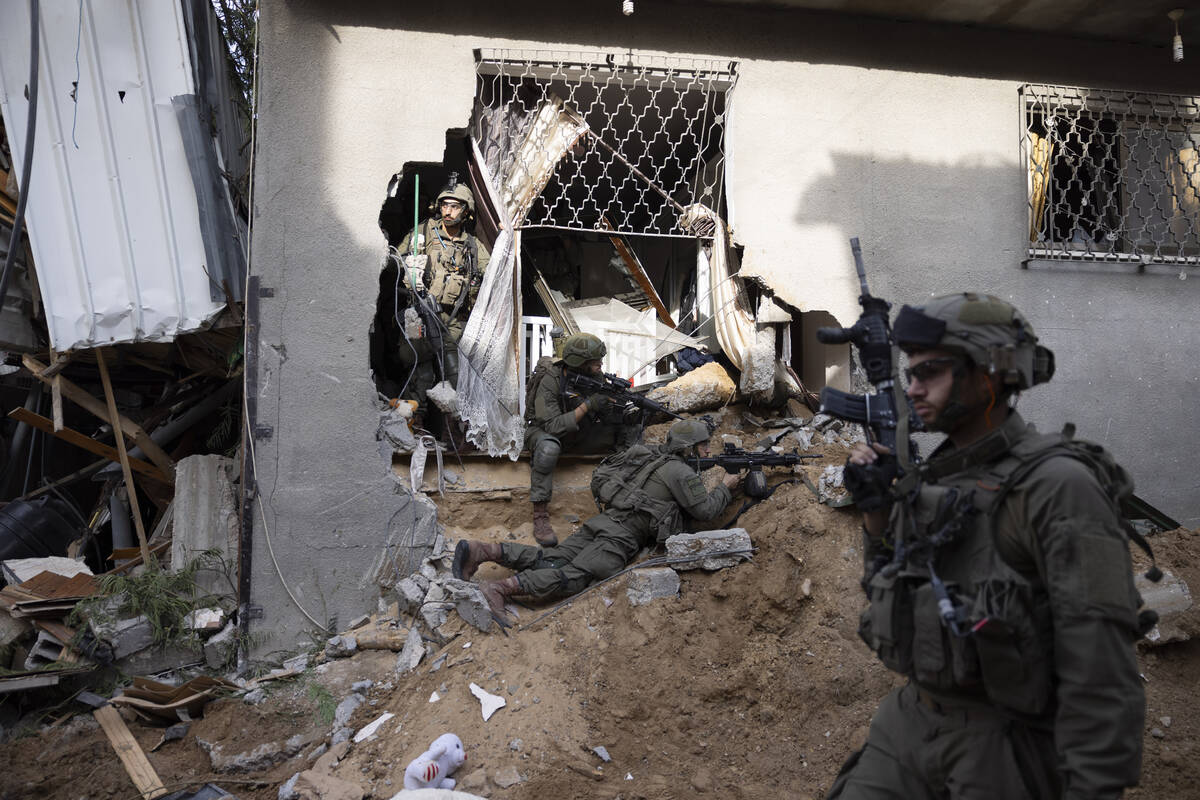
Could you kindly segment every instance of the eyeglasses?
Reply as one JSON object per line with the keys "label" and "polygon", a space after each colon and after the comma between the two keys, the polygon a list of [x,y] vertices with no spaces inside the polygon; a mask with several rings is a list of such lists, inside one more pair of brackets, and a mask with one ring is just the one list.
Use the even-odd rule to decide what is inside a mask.
{"label": "eyeglasses", "polygon": [[910,384],[916,379],[924,383],[930,381],[943,373],[960,362],[958,358],[952,357],[940,357],[926,360],[918,364],[904,369],[903,373],[906,381]]}
{"label": "eyeglasses", "polygon": [[455,210],[463,208],[464,204],[458,201],[452,200],[441,200],[440,207],[444,209]]}

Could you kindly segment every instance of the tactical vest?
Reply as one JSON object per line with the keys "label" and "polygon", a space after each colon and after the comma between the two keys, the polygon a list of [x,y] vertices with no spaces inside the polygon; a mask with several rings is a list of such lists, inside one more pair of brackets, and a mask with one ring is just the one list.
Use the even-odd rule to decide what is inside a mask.
{"label": "tactical vest", "polygon": [[599,511],[609,513],[620,522],[632,512],[646,512],[651,518],[651,528],[655,533],[657,542],[682,531],[682,518],[678,504],[673,501],[652,497],[643,488],[655,471],[677,455],[637,444],[620,453],[607,457],[594,471],[590,486]]}
{"label": "tactical vest", "polygon": [[889,669],[912,677],[924,688],[953,695],[980,698],[1019,714],[1039,716],[1049,711],[1053,700],[1053,630],[1049,598],[1044,587],[1037,587],[1005,562],[994,542],[1002,501],[1034,468],[1051,458],[1065,456],[1079,460],[1092,470],[1104,491],[1118,503],[1132,496],[1133,484],[1127,473],[1099,445],[1074,441],[1065,434],[1023,436],[985,463],[956,462],[954,454],[918,467],[922,479],[912,499],[894,512],[888,529],[907,528],[911,533],[895,541],[896,557],[865,580],[870,605],[861,617],[859,634]]}
{"label": "tactical vest", "polygon": [[454,317],[470,294],[478,289],[482,273],[478,266],[478,242],[472,234],[465,234],[465,242],[459,243],[437,231],[435,222],[429,218],[423,225],[423,251],[429,255],[427,282],[429,294],[443,307],[450,306]]}

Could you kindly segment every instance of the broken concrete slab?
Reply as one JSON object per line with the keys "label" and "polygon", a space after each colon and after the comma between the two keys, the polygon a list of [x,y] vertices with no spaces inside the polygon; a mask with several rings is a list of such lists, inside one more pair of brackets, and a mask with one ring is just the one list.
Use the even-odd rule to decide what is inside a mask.
{"label": "broken concrete slab", "polygon": [[365,697],[357,693],[352,693],[340,702],[336,708],[334,714],[333,727],[335,730],[346,727],[355,710],[365,702]]}
{"label": "broken concrete slab", "polygon": [[745,395],[757,392],[767,392],[773,389],[775,373],[775,329],[765,328],[757,331],[754,343],[743,355],[740,389]]}
{"label": "broken concrete slab", "polygon": [[209,639],[204,643],[203,650],[205,661],[209,668],[218,671],[230,664],[236,654],[237,634],[237,625],[231,622],[217,634]]}
{"label": "broken concrete slab", "polygon": [[638,569],[626,575],[626,594],[631,605],[635,606],[646,605],[657,599],[673,598],[678,596],[680,585],[679,575],[673,568],[656,568]]}
{"label": "broken concrete slab", "polygon": [[427,391],[427,397],[431,401],[442,411],[453,416],[457,417],[459,412],[458,405],[457,394],[453,386],[447,381],[442,381]]}
{"label": "broken concrete slab", "polygon": [[456,610],[460,617],[469,624],[483,632],[490,631],[494,622],[491,610],[478,585],[473,583],[452,578],[447,578],[443,583],[446,595],[454,601]]}
{"label": "broken concrete slab", "polygon": [[201,632],[216,632],[221,630],[224,624],[225,612],[220,608],[195,609],[184,616],[184,626],[191,630]]}
{"label": "broken concrete slab", "polygon": [[450,611],[455,609],[455,604],[447,602],[441,602],[439,603],[427,603],[422,606],[419,616],[421,620],[430,630],[435,631],[443,625],[449,617]]}
{"label": "broken concrete slab", "polygon": [[112,648],[112,658],[119,660],[149,647],[154,643],[154,632],[150,621],[145,617],[137,617],[122,619],[106,619],[101,617],[98,622],[96,618],[89,619],[89,626],[93,635],[98,639],[107,643]]}
{"label": "broken concrete slab", "polygon": [[395,671],[402,674],[413,671],[420,663],[425,654],[425,648],[423,640],[417,628],[413,627],[409,631],[406,641],[396,660]]}
{"label": "broken concrete slab", "polygon": [[380,444],[380,452],[386,456],[390,465],[392,451],[411,452],[416,447],[417,441],[411,430],[409,422],[411,412],[406,404],[394,409],[388,408],[381,412],[379,426],[377,430],[376,437]]}
{"label": "broken concrete slab", "polygon": [[195,741],[208,753],[213,771],[219,773],[257,772],[283,762],[295,755],[318,738],[317,735],[296,735],[283,742],[274,741],[264,743],[248,751],[231,754],[227,753],[223,745],[198,738]]}
{"label": "broken concrete slab", "polygon": [[354,654],[358,650],[357,637],[351,634],[341,634],[331,637],[326,643],[325,650],[325,654],[329,659],[345,658]]}
{"label": "broken concrete slab", "polygon": [[[238,499],[233,487],[236,471],[232,459],[216,454],[186,456],[177,463],[175,476],[174,527],[171,543],[171,568],[177,572],[199,557],[204,565],[195,574],[198,594],[231,595],[233,591],[229,576],[225,572],[225,564],[235,564],[238,550],[238,536],[240,525],[238,515]],[[217,551],[217,559],[204,555],[207,551]]]}
{"label": "broken concrete slab", "polygon": [[734,528],[727,530],[705,531],[688,534],[679,534],[669,537],[666,542],[667,556],[674,558],[690,558],[695,560],[673,565],[677,571],[702,568],[711,571],[735,565],[749,558],[749,554],[717,556],[711,554],[734,550],[750,550],[752,546],[751,538],[745,528]]}
{"label": "broken concrete slab", "polygon": [[1135,575],[1135,586],[1142,597],[1146,607],[1155,610],[1159,615],[1158,623],[1144,636],[1147,642],[1157,645],[1188,640],[1191,636],[1180,624],[1182,615],[1192,607],[1193,603],[1190,591],[1185,582],[1169,571],[1164,569],[1162,579],[1157,584],[1151,582],[1141,574]]}
{"label": "broken concrete slab", "polygon": [[647,394],[648,398],[665,405],[676,413],[704,411],[719,408],[730,402],[736,390],[735,384],[723,367],[715,362],[711,362],[688,372],[665,386],[653,389]]}
{"label": "broken concrete slab", "polygon": [[425,597],[428,587],[428,581],[422,578],[425,582],[424,586],[416,580],[420,575],[405,577],[396,583],[394,588],[400,610],[407,614],[414,615],[418,614]]}

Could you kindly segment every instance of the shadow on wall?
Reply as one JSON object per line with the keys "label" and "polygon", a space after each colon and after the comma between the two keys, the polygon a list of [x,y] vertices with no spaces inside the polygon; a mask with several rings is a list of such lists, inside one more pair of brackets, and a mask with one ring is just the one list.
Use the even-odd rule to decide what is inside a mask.
{"label": "shadow on wall", "polygon": [[465,35],[474,37],[571,43],[573,47],[689,53],[771,61],[795,61],[987,78],[1191,93],[1200,81],[1200,61],[1172,64],[1167,39],[1158,47],[968,26],[905,22],[831,12],[690,2],[639,4],[635,15],[622,17],[618,2],[575,3],[566,14],[562,3],[497,4],[488,0],[459,0],[452,15],[436,4],[406,4],[401,15],[391,0],[341,4],[322,4],[309,1],[292,12],[320,20],[335,39],[337,25]]}

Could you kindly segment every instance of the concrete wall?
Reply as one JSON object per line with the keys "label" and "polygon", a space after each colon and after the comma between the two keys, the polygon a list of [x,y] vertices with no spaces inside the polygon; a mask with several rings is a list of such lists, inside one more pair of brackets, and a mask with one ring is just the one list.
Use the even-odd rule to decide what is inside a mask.
{"label": "concrete wall", "polygon": [[349,4],[264,0],[252,270],[276,293],[261,300],[259,420],[275,433],[257,444],[257,463],[277,570],[260,529],[255,532],[253,602],[265,608],[266,649],[290,647],[310,624],[283,590],[285,583],[313,618],[345,622],[372,601],[372,577],[385,548],[424,510],[397,493],[373,442],[378,411],[368,369],[367,340],[385,241],[376,222],[389,177],[406,161],[440,161],[447,129],[466,125],[474,93],[473,48],[494,47],[675,53],[737,60],[740,74],[732,109],[731,197],[736,239],[746,247],[745,269],[770,277],[785,300],[805,311],[826,310],[847,325],[857,316],[857,289],[846,239],[861,236],[875,292],[901,302],[965,288],[995,292],[1018,304],[1059,356],[1059,376],[1023,400],[1026,415],[1051,427],[1074,418],[1082,435],[1106,442],[1132,469],[1146,498],[1194,525],[1200,510],[1188,457],[1198,442],[1190,423],[1198,407],[1189,351],[1200,342],[1194,311],[1198,281],[1158,275],[1112,275],[1024,270],[1024,175],[1018,153],[1017,85],[1026,81],[1169,90],[1200,85],[1195,61],[1172,66],[1166,49],[853,19],[816,13],[640,2],[634,17],[622,18],[616,2],[507,6],[463,0],[452,7],[382,2]]}

